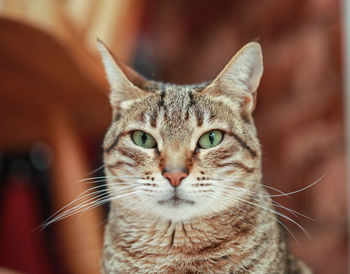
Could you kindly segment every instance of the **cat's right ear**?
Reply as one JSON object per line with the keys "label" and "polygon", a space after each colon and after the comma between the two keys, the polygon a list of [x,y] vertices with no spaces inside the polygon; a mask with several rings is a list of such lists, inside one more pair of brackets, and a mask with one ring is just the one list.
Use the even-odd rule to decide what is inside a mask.
{"label": "cat's right ear", "polygon": [[122,102],[138,98],[146,94],[146,92],[140,88],[146,84],[147,80],[125,64],[120,60],[114,56],[112,53],[101,40],[97,40],[98,45],[98,49],[101,55],[104,67],[111,90],[110,97],[110,101],[113,108],[114,114],[119,111],[121,102]]}

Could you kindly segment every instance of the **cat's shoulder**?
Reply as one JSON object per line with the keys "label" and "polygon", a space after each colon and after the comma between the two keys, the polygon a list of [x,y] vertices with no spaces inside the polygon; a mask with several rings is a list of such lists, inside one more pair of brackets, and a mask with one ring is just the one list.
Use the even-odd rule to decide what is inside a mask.
{"label": "cat's shoulder", "polygon": [[288,274],[311,274],[313,273],[309,267],[301,260],[290,254],[288,258]]}

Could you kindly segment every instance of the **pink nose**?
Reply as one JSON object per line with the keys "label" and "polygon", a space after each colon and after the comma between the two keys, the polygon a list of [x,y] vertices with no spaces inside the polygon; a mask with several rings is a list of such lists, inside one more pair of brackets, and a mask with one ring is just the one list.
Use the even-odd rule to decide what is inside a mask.
{"label": "pink nose", "polygon": [[182,179],[186,178],[188,174],[189,173],[181,172],[166,172],[162,174],[164,175],[163,176],[167,178],[172,186],[175,187],[179,186],[181,183]]}

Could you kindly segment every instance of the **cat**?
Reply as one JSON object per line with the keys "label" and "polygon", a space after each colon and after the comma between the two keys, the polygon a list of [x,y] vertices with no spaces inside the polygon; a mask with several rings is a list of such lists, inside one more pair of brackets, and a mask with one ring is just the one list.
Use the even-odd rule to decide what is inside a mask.
{"label": "cat", "polygon": [[261,183],[261,150],[252,115],[255,107],[257,90],[263,71],[263,59],[260,45],[255,42],[248,43],[234,56],[213,81],[195,85],[176,85],[147,80],[115,57],[102,42],[98,40],[98,47],[111,89],[110,100],[113,111],[113,120],[106,134],[103,146],[105,171],[111,203],[109,217],[105,229],[102,265],[102,273],[313,273],[304,263],[289,253],[284,230],[277,218],[271,199]]}

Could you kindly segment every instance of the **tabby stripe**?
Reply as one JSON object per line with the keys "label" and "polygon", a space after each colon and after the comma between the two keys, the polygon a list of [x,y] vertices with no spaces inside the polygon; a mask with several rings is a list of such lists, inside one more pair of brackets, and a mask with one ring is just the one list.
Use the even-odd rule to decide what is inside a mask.
{"label": "tabby stripe", "polygon": [[105,149],[105,152],[108,153],[117,146],[117,144],[119,140],[121,134],[119,134],[112,143],[112,144]]}
{"label": "tabby stripe", "polygon": [[176,230],[174,227],[171,237],[170,246],[172,247],[173,246],[175,237]]}
{"label": "tabby stripe", "polygon": [[189,117],[190,108],[195,104],[194,99],[193,101],[194,96],[192,92],[191,91],[188,93],[189,97],[189,104],[188,104],[185,116],[185,120],[188,121]]}
{"label": "tabby stripe", "polygon": [[159,102],[158,101],[158,106],[161,107],[164,105],[165,90],[162,90],[160,96],[161,98]]}
{"label": "tabby stripe", "polygon": [[[258,242],[255,246],[251,247],[252,253],[248,254],[251,256],[254,256],[254,253],[258,252],[262,248],[264,248],[265,249],[259,253],[261,253],[258,259],[246,257],[246,261],[248,261],[247,263],[243,265],[244,269],[243,271],[243,269],[235,273],[248,273],[245,271],[249,270],[254,270],[256,266],[261,264],[261,262],[264,262],[265,257],[270,255],[270,253],[271,245],[265,246],[267,245],[265,244],[263,247],[262,244],[267,242],[267,239],[269,239],[265,236],[255,240]],[[252,271],[252,273],[256,273],[253,271]],[[270,250],[268,247],[270,246]]]}
{"label": "tabby stripe", "polygon": [[194,106],[194,99],[193,101],[194,96],[192,92],[190,90],[189,94],[190,102],[189,101],[189,106],[190,108],[193,104]]}
{"label": "tabby stripe", "polygon": [[168,234],[169,228],[171,227],[172,223],[172,222],[170,219],[167,227],[163,235],[161,236],[163,237]]}
{"label": "tabby stripe", "polygon": [[116,170],[110,167],[111,165],[110,166],[106,165],[106,169],[108,169],[108,170],[111,174],[113,176],[117,177],[117,173]]}
{"label": "tabby stripe", "polygon": [[216,115],[212,112],[210,112],[209,119],[209,121],[214,121],[216,117]]}
{"label": "tabby stripe", "polygon": [[140,122],[145,123],[145,113],[146,112],[142,111],[139,116],[139,118]]}
{"label": "tabby stripe", "polygon": [[120,115],[118,112],[113,119],[114,122],[119,120],[121,116]]}
{"label": "tabby stripe", "polygon": [[204,254],[210,254],[212,252],[217,252],[220,248],[221,250],[222,246],[226,245],[226,242],[224,241],[220,241],[222,242],[211,242],[210,245],[202,247],[201,248],[197,250],[197,253],[201,255]]}
{"label": "tabby stripe", "polygon": [[113,164],[109,164],[106,166],[110,169],[114,169],[116,168],[124,165],[132,167],[136,167],[139,165],[135,164],[122,161],[117,161],[117,162]]}
{"label": "tabby stripe", "polygon": [[136,164],[141,164],[147,156],[136,150],[130,148],[126,149],[121,147],[119,149],[118,147],[118,152],[122,154],[122,155],[127,157],[130,158],[136,162]]}
{"label": "tabby stripe", "polygon": [[194,113],[196,113],[197,123],[198,127],[201,127],[203,123],[203,115],[202,111],[197,109],[198,110]]}
{"label": "tabby stripe", "polygon": [[156,111],[155,111],[151,114],[150,119],[150,123],[151,127],[155,128],[156,126],[158,116],[158,112]]}
{"label": "tabby stripe", "polygon": [[256,168],[252,168],[248,167],[242,163],[237,161],[235,162],[234,162],[231,164],[239,168],[243,169],[248,173],[252,173],[255,169]]}
{"label": "tabby stripe", "polygon": [[[275,248],[274,247],[274,245],[268,244],[267,245],[268,239],[267,235],[264,234],[263,236],[258,239],[257,240],[258,244],[252,248],[257,252],[260,251],[260,255],[259,258],[250,260],[248,266],[247,265],[247,270],[254,270],[257,265],[262,265],[264,262],[266,266],[266,256],[271,256],[271,249]],[[271,260],[268,265],[269,265],[275,260]]]}
{"label": "tabby stripe", "polygon": [[[268,239],[265,234],[263,236],[257,239],[256,240],[257,244],[252,247],[251,250],[253,252],[247,253],[246,253],[244,257],[247,262],[248,260],[248,262],[244,264],[242,262],[242,265],[244,269],[241,269],[233,273],[237,274],[252,273],[257,273],[253,271],[250,271],[255,269],[255,265],[256,266],[261,264],[259,263],[264,261],[263,259],[268,255],[270,255],[269,249],[267,244],[266,244]],[[255,255],[255,253],[261,250],[261,248],[265,248],[264,249],[261,253],[261,254],[258,259],[252,258],[251,257]],[[248,272],[246,271],[251,270]]]}
{"label": "tabby stripe", "polygon": [[123,132],[117,135],[116,136],[114,140],[111,145],[107,147],[104,151],[107,153],[108,153],[116,147],[120,138],[121,137],[129,134],[129,132]]}
{"label": "tabby stripe", "polygon": [[220,149],[218,149],[216,153],[218,158],[221,160],[228,159],[226,158],[231,158],[233,154],[233,153],[236,149],[236,145],[232,145],[232,146],[226,148]]}
{"label": "tabby stripe", "polygon": [[188,121],[189,117],[189,110],[187,110],[185,116],[185,120]]}
{"label": "tabby stripe", "polygon": [[187,232],[183,223],[182,224],[182,228],[185,235],[187,238]]}
{"label": "tabby stripe", "polygon": [[234,133],[230,133],[240,144],[243,148],[247,150],[253,157],[256,157],[257,155],[256,151],[255,151],[244,141],[237,135]]}
{"label": "tabby stripe", "polygon": [[229,166],[231,165],[244,170],[244,171],[248,173],[252,173],[255,169],[256,168],[252,168],[248,167],[242,163],[235,161],[237,162],[233,162],[222,164],[216,164],[217,167],[222,167]]}

